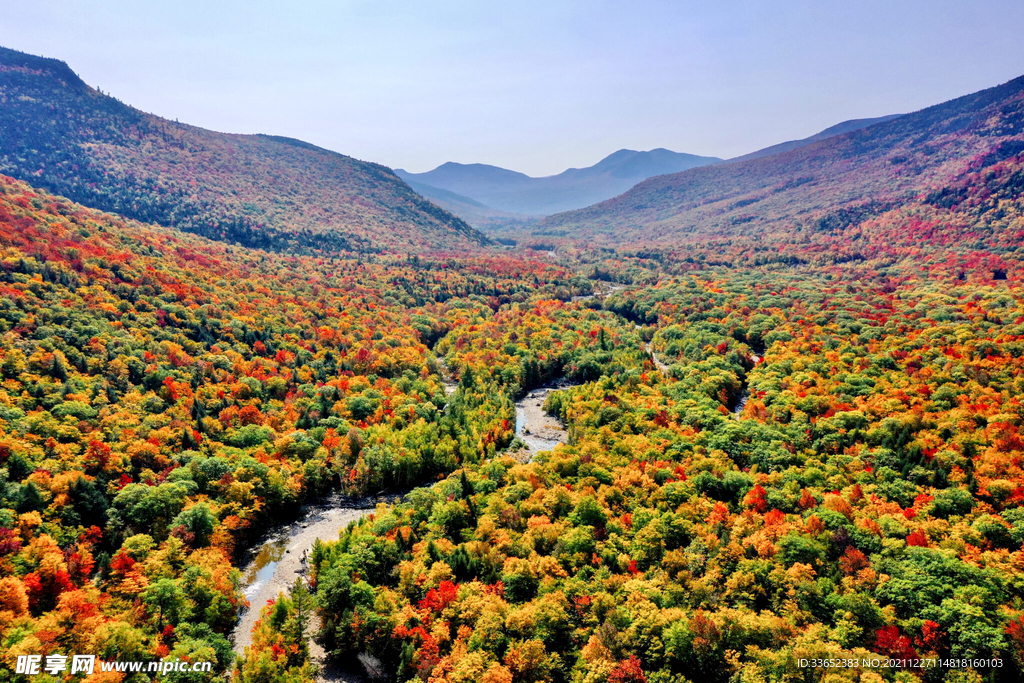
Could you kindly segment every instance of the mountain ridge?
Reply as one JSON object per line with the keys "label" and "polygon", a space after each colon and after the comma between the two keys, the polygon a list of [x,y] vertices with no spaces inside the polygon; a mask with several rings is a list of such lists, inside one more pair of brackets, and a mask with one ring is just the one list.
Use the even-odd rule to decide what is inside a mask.
{"label": "mountain ridge", "polygon": [[862,129],[870,126],[899,118],[902,114],[894,114],[876,117],[846,120],[822,130],[818,133],[801,139],[788,141],[769,146],[753,152],[728,159],[725,163],[731,163],[769,156],[805,146],[828,138]]}
{"label": "mountain ridge", "polygon": [[[607,170],[610,177],[628,179],[633,183],[622,192],[649,178],[680,171],[672,166],[672,158],[678,156],[709,160],[692,168],[706,165],[735,163],[797,149],[828,138],[898,118],[902,113],[877,117],[845,120],[805,138],[778,143],[740,156],[724,159],[676,153],[664,148],[657,148],[643,152],[625,148],[615,151],[589,167],[569,168],[558,174],[534,177],[502,167],[480,163],[445,162],[434,169],[423,173],[411,173],[403,169],[396,169],[396,173],[423,195],[476,226],[510,229],[524,222],[535,221],[546,215],[542,206],[534,215],[508,208],[495,210],[487,201],[499,204],[509,201],[508,197],[500,196],[495,201],[493,184],[506,183],[505,192],[530,193],[530,186],[539,182],[562,183],[569,181],[584,181]],[[649,161],[646,167],[635,169],[642,159]],[[604,200],[614,199],[614,194]]]}
{"label": "mountain ridge", "polygon": [[976,159],[991,153],[1006,139],[1019,139],[1024,132],[1024,75],[1003,84],[856,130],[770,156],[708,166],[647,179],[620,196],[583,209],[549,216],[538,224],[536,234],[577,238],[669,242],[712,236],[754,235],[766,231],[793,232],[811,228],[824,214],[867,203],[898,205],[961,177]]}
{"label": "mountain ridge", "polygon": [[474,227],[480,229],[505,228],[519,226],[539,220],[542,216],[532,216],[503,211],[492,208],[471,198],[443,189],[424,184],[412,179],[404,181],[416,192],[442,208],[458,216]]}
{"label": "mountain ridge", "polygon": [[660,148],[647,151],[621,149],[605,157],[591,167],[571,168],[551,176],[535,177],[488,164],[447,162],[430,171],[422,173],[413,173],[396,168],[396,174],[408,182],[452,192],[499,211],[527,216],[546,215],[571,207],[580,208],[598,200],[612,197],[653,175],[681,170],[705,164],[720,163],[722,159],[675,152]]}
{"label": "mountain ridge", "polygon": [[91,207],[248,246],[277,249],[382,250],[476,248],[489,240],[455,216],[419,196],[390,169],[293,139],[275,135],[220,133],[172,121],[140,111],[88,86],[62,61],[0,47],[0,171]]}

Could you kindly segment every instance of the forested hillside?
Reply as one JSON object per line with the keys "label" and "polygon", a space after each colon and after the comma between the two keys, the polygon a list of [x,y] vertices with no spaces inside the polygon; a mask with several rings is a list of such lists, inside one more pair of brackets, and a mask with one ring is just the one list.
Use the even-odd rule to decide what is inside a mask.
{"label": "forested hillside", "polygon": [[[860,661],[872,658],[1003,658],[1003,670],[975,665],[998,680],[1014,680],[1024,661],[1024,623],[1021,611],[1024,532],[1021,421],[1024,416],[1024,301],[1015,287],[919,277],[911,263],[888,268],[711,272],[612,295],[604,307],[642,325],[667,373],[638,362],[630,337],[603,333],[609,351],[598,379],[553,395],[547,406],[569,424],[571,443],[527,466],[507,458],[472,467],[349,532],[316,552],[318,594],[329,638],[344,658],[366,647],[383,661],[397,663],[398,680],[465,681],[783,681],[803,678],[798,659],[846,659],[858,662],[832,680],[877,680]],[[927,671],[909,665],[873,670],[885,680],[941,680],[948,670],[943,665]],[[493,332],[479,328],[465,348],[486,344]],[[509,319],[497,343],[518,335],[519,321]]]}
{"label": "forested hillside", "polygon": [[[384,169],[375,187],[395,204],[362,203],[360,232],[322,232],[287,175],[325,153],[274,139],[217,137],[139,114],[85,87],[65,66],[6,54],[0,82],[33,88],[0,104],[55,124],[52,136],[9,118],[4,134],[19,139],[79,139],[80,146],[21,147],[4,162],[38,170],[33,182],[135,203],[108,214],[7,176],[0,176],[0,584],[0,680],[52,683],[69,677],[12,674],[17,656],[94,653],[102,659],[215,661],[213,673],[172,673],[159,680],[305,683],[318,679],[308,637],[314,626],[331,662],[364,668],[396,683],[699,683],[1018,681],[1024,664],[1024,158],[1021,81],[772,157],[684,173],[590,210],[585,236],[627,228],[627,245],[546,235],[524,250],[480,246],[454,222],[422,223]],[[230,637],[246,604],[239,570],[249,548],[328,493],[355,499],[385,491],[401,496],[312,547],[306,574],[258,611],[250,646],[233,649]],[[283,223],[230,230],[199,221],[242,205],[241,175],[214,173],[195,187],[173,168],[205,154],[204,169],[256,163],[262,153],[282,177],[262,196]],[[531,447],[522,421],[531,389],[548,391],[543,409],[566,428],[549,450]],[[182,207],[189,232],[125,217]],[[355,183],[367,180],[357,163],[329,156]],[[102,674],[88,681],[146,681],[150,675]],[[419,254],[347,250],[405,246],[420,245]],[[843,660],[842,668],[808,669],[801,660]],[[136,116],[134,125],[106,127],[111,112]],[[233,196],[239,202],[190,204],[188,197]],[[53,93],[74,93],[75,108],[57,108]]]}
{"label": "forested hillside", "polygon": [[770,156],[809,145],[828,138],[858,130],[899,117],[897,114],[865,119],[856,119],[840,122],[806,138],[779,143],[753,152],[729,159],[730,163]]}
{"label": "forested hillside", "polygon": [[[563,270],[530,263],[468,258],[460,261],[309,259],[252,251],[91,211],[4,177],[0,181],[0,332],[0,373],[0,626],[5,644],[3,662],[13,670],[15,655],[69,648],[125,659],[172,655],[217,659],[223,668],[231,651],[223,635],[233,626],[241,598],[236,589],[235,551],[260,535],[270,519],[286,518],[300,504],[338,486],[353,494],[409,485],[495,453],[512,440],[510,398],[483,379],[446,399],[429,346],[453,327],[544,290],[568,296],[590,285]],[[595,343],[585,335],[577,335],[577,346]]]}
{"label": "forested hillside", "polygon": [[620,196],[588,208],[547,217],[535,230],[536,235],[641,244],[693,242],[722,238],[813,240],[818,231],[853,226],[895,207],[912,204],[932,192],[960,181],[965,175],[1024,151],[1024,76],[999,86],[781,154],[746,161],[703,167],[647,180]]}
{"label": "forested hillside", "polygon": [[460,219],[420,197],[386,167],[354,159],[296,140],[274,136],[223,134],[173,122],[139,111],[89,87],[64,63],[0,48],[0,171],[92,207],[250,247],[300,250],[467,249],[487,241]]}

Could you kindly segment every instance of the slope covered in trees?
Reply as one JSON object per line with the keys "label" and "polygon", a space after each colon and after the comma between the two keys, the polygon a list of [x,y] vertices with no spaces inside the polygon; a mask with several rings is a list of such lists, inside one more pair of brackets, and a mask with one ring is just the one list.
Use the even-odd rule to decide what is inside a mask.
{"label": "slope covered in trees", "polygon": [[223,134],[173,122],[141,112],[87,86],[65,63],[0,48],[0,171],[89,206],[247,246],[276,249],[394,250],[470,248],[487,240],[460,219],[420,197],[387,167],[350,158],[297,140],[273,136]]}
{"label": "slope covered in trees", "polygon": [[815,134],[802,139],[783,142],[746,154],[729,159],[730,163],[765,157],[806,146],[825,139],[871,126],[886,121],[898,118],[899,114],[871,118],[847,120],[829,127]]}
{"label": "slope covered in trees", "polygon": [[[323,645],[341,663],[361,654],[398,682],[652,683],[834,681],[1017,681],[1024,666],[1024,301],[1024,158],[1017,134],[1021,99],[1014,84],[835,139],[839,149],[861,149],[842,163],[817,145],[786,154],[819,154],[829,175],[861,166],[863,195],[850,205],[834,187],[787,228],[758,233],[732,228],[685,243],[619,248],[565,241],[559,263],[479,250],[454,255],[296,254],[246,248],[89,209],[8,177],[0,177],[0,662],[13,669],[17,655],[80,652],[123,661],[178,657],[218,662],[214,672],[180,679],[305,683],[315,676],[306,640],[318,615]],[[262,530],[330,490],[359,495],[385,489],[410,491],[313,550],[310,579],[260,609],[250,648],[236,661],[226,637],[244,605],[235,564]],[[569,442],[528,461],[515,437],[516,399],[553,379],[573,385],[550,393],[545,408],[564,422]],[[881,174],[895,149],[932,159],[905,186]],[[800,666],[800,660],[841,659],[852,665],[823,673]],[[451,372],[459,382],[448,396],[441,375]]]}
{"label": "slope covered in trees", "polygon": [[[592,331],[604,341],[595,379],[552,395],[547,407],[569,425],[571,442],[527,465],[503,457],[469,468],[346,531],[339,543],[320,546],[313,556],[327,639],[344,659],[365,649],[392,666],[399,681],[784,681],[804,678],[799,659],[846,659],[857,663],[833,673],[834,680],[943,680],[948,665],[871,667],[863,659],[1001,658],[1001,667],[971,664],[996,680],[1013,681],[1024,662],[1022,619],[1024,444],[1017,435],[1024,417],[1024,301],[1017,287],[920,278],[909,263],[879,270],[844,266],[817,273],[775,269],[674,278],[611,295],[604,307],[642,325],[633,334]],[[510,316],[459,334],[465,350],[493,343],[513,353],[524,321]],[[653,336],[652,348],[670,369],[659,373],[638,346],[638,337]]]}
{"label": "slope covered in trees", "polygon": [[302,503],[338,486],[351,494],[411,485],[500,451],[513,439],[511,398],[484,376],[446,398],[430,346],[449,330],[544,290],[564,297],[587,292],[590,284],[563,270],[540,264],[467,257],[458,262],[370,257],[359,259],[293,257],[241,248],[96,212],[0,176],[0,516],[0,633],[3,664],[13,670],[16,655],[78,652],[128,660],[170,656],[217,660],[222,671],[232,654],[225,638],[242,603],[233,562],[237,551]]}
{"label": "slope covered in trees", "polygon": [[746,161],[703,167],[647,180],[617,198],[580,210],[551,216],[540,223],[534,234],[642,244],[696,242],[717,238],[777,239],[808,236],[823,227],[856,225],[894,207],[914,203],[924,195],[959,180],[966,173],[1015,155],[1024,149],[1024,76],[1002,85],[781,154]]}

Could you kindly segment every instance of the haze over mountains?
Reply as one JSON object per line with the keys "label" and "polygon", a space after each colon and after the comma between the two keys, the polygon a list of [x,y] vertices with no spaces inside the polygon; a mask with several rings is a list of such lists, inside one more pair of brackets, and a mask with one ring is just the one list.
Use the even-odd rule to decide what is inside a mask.
{"label": "haze over mountains", "polygon": [[471,250],[487,243],[487,238],[454,213],[503,237],[571,238],[594,241],[677,244],[698,237],[759,236],[781,232],[789,234],[822,225],[856,225],[895,207],[914,204],[924,195],[950,187],[979,164],[995,163],[1024,149],[1021,105],[1024,78],[911,114],[846,121],[802,140],[790,141],[727,161],[658,149],[649,151],[618,150],[593,166],[539,179],[490,165],[447,163],[427,173],[415,174],[353,159],[297,140],[272,136],[216,133],[146,114],[88,87],[65,63],[0,48],[0,171],[91,207],[252,247],[309,250]]}
{"label": "haze over mountains", "polygon": [[412,173],[399,169],[395,172],[427,197],[444,203],[453,200],[443,192],[455,193],[463,198],[501,212],[526,216],[541,216],[586,206],[620,194],[644,179],[666,173],[671,173],[722,161],[715,157],[705,157],[659,149],[644,152],[622,149],[608,156],[593,166],[582,168],[571,168],[557,175],[537,178],[502,168],[485,164],[465,164],[449,162],[425,173]]}
{"label": "haze over mountains", "polygon": [[845,121],[804,139],[785,142],[729,160],[674,152],[661,148],[648,151],[618,150],[591,167],[572,168],[554,176],[534,177],[492,165],[448,162],[426,173],[411,173],[399,168],[395,172],[419,193],[478,227],[514,227],[535,218],[584,207],[615,197],[650,177],[679,172],[698,167],[763,157],[805,146],[824,139],[896,118],[898,114],[883,117]]}
{"label": "haze over mountains", "polygon": [[791,235],[854,226],[895,207],[910,206],[934,192],[956,192],[955,185],[969,173],[1017,155],[1024,149],[1024,76],[1008,83],[879,123],[770,156],[698,168],[646,180],[620,196],[587,208],[546,217],[537,227],[534,234],[596,240],[669,243],[701,238],[762,235],[781,231]]}
{"label": "haze over mountains", "polygon": [[0,48],[0,171],[92,207],[249,246],[269,248],[394,249],[467,249],[486,243],[487,239],[460,219],[419,196],[385,166],[361,161],[293,139],[272,136],[224,134],[174,122],[139,111],[88,86],[63,62]]}

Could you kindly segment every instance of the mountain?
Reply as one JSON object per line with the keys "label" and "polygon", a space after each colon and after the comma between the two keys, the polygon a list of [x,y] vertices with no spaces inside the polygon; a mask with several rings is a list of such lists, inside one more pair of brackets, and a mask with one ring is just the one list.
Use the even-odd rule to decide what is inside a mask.
{"label": "mountain", "polygon": [[671,173],[709,164],[720,163],[721,159],[674,152],[664,149],[657,149],[644,152],[624,149],[611,154],[593,166],[580,169],[572,168],[554,176],[536,177],[485,164],[463,164],[448,162],[426,173],[410,173],[400,169],[395,172],[408,182],[436,189],[425,189],[425,196],[441,200],[436,190],[452,192],[499,211],[526,216],[541,216],[586,206],[618,195],[639,182],[656,175]]}
{"label": "mountain", "polygon": [[528,216],[494,209],[468,197],[450,191],[424,184],[412,179],[406,179],[407,184],[416,192],[440,207],[458,216],[474,227],[481,229],[487,229],[500,227],[506,229],[532,222],[541,216]]}
{"label": "mountain", "polygon": [[770,146],[750,153],[729,159],[728,163],[765,157],[806,146],[815,142],[846,133],[858,130],[873,125],[898,118],[900,114],[879,117],[847,120],[825,129],[814,135],[798,140],[789,141]]}
{"label": "mountain", "polygon": [[88,86],[63,62],[0,48],[0,171],[85,205],[247,246],[281,249],[464,249],[486,243],[487,239],[459,218],[423,199],[385,166],[361,161],[297,140],[277,136],[224,134],[174,122],[137,110]]}
{"label": "mountain", "polygon": [[703,167],[648,179],[619,196],[587,208],[548,217],[537,226],[534,234],[643,243],[657,242],[672,243],[710,237],[729,239],[739,236],[759,239],[776,234],[808,236],[831,225],[857,225],[894,207],[907,206],[924,195],[950,185],[981,166],[994,164],[1024,150],[1024,76],[1002,85],[771,156]]}
{"label": "mountain", "polygon": [[[702,157],[659,148],[645,152],[623,149],[612,154],[591,167],[569,169],[558,175],[537,178],[492,165],[448,162],[431,171],[416,174],[398,168],[395,172],[420,194],[477,227],[513,229],[532,219],[582,207],[611,198],[652,177],[723,162],[715,157]],[[724,161],[730,163],[765,157],[809,145],[815,142],[897,118],[899,114],[880,117],[844,121],[807,138],[782,143]]]}

